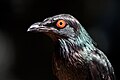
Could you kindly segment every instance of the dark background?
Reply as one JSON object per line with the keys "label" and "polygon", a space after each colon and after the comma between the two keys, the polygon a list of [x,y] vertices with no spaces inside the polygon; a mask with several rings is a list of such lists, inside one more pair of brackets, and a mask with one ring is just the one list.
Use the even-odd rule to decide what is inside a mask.
{"label": "dark background", "polygon": [[77,18],[84,27],[95,41],[97,42],[98,46],[107,56],[114,68],[117,79],[118,80],[120,79],[120,71],[119,58],[120,50],[119,52],[120,46],[120,42],[119,44],[120,38],[119,33],[120,33],[119,29],[120,25],[120,11],[119,0],[77,0],[69,1],[71,0],[66,1],[62,0],[42,0],[44,1],[38,0],[0,0],[0,80],[32,80],[36,79],[45,80],[53,80],[52,70],[51,65],[51,61],[52,53],[54,50],[51,39],[43,34],[37,33],[28,33],[27,30],[31,24],[41,21],[46,18],[49,17],[59,14],[64,13],[70,14]]}

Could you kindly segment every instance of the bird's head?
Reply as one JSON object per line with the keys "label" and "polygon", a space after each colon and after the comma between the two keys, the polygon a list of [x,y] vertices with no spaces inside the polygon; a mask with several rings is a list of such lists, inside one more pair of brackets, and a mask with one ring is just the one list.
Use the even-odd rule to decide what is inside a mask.
{"label": "bird's head", "polygon": [[34,24],[29,27],[31,28],[28,28],[28,31],[41,32],[46,34],[51,37],[54,42],[60,43],[61,48],[60,46],[62,52],[59,53],[62,53],[63,55],[67,55],[71,53],[72,52],[77,51],[75,50],[76,48],[79,49],[86,51],[90,51],[94,49],[95,49],[92,38],[90,37],[86,31],[79,22],[76,18],[68,14],[58,14],[60,15],[56,15],[52,17],[47,18],[41,22],[34,23]]}
{"label": "bird's head", "polygon": [[73,38],[77,36],[77,32],[78,32],[80,27],[79,26],[79,22],[76,20],[78,19],[76,19],[72,16],[68,14],[59,14],[61,15],[56,15],[52,17],[47,18],[41,22],[34,23],[34,24],[29,27],[31,28],[28,28],[28,31],[33,31],[46,33],[48,35],[53,38],[58,38],[56,39],[63,38]]}

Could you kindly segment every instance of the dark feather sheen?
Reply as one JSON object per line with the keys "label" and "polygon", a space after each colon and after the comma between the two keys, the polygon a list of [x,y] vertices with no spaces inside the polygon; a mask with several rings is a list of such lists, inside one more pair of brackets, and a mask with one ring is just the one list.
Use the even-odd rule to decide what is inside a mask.
{"label": "dark feather sheen", "polygon": [[67,21],[73,26],[77,28],[77,27],[79,28],[74,30],[76,30],[76,36],[74,38],[60,39],[59,40],[59,45],[54,55],[54,61],[53,59],[54,64],[53,69],[55,74],[58,78],[60,80],[115,80],[114,71],[112,66],[103,52],[98,49],[94,46],[94,42],[93,41],[86,31],[76,19],[74,20],[72,20],[67,17]]}
{"label": "dark feather sheen", "polygon": [[[32,29],[36,30],[39,32],[44,32],[52,38],[55,44],[55,51],[53,55],[53,70],[54,74],[58,79],[59,80],[116,80],[115,77],[114,70],[111,64],[107,58],[102,51],[101,51],[97,48],[95,43],[92,39],[88,34],[87,32],[82,26],[77,19],[72,16],[68,14],[59,14],[61,15],[56,15],[52,17],[48,18],[47,18],[41,23],[39,24],[42,26],[32,26],[31,30]],[[58,20],[61,20],[59,19],[65,20],[67,24],[65,28],[61,29],[57,29],[56,25],[55,25]]]}

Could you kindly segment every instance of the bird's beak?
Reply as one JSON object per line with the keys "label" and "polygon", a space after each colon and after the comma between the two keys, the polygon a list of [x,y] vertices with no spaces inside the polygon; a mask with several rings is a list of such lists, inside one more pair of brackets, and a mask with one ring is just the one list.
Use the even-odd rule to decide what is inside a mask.
{"label": "bird's beak", "polygon": [[39,22],[35,23],[29,27],[27,31],[29,32],[29,31],[42,32],[50,32],[55,31],[55,29],[51,27],[43,25],[43,23],[42,22]]}
{"label": "bird's beak", "polygon": [[45,32],[47,30],[46,26],[43,26],[41,22],[38,22],[33,24],[28,28],[27,32],[28,31],[32,31],[41,32]]}

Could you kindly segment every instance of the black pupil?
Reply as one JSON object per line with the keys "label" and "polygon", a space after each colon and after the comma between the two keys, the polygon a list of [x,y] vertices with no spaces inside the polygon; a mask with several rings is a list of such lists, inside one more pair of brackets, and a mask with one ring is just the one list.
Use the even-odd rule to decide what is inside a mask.
{"label": "black pupil", "polygon": [[60,26],[61,25],[64,23],[60,22]]}

